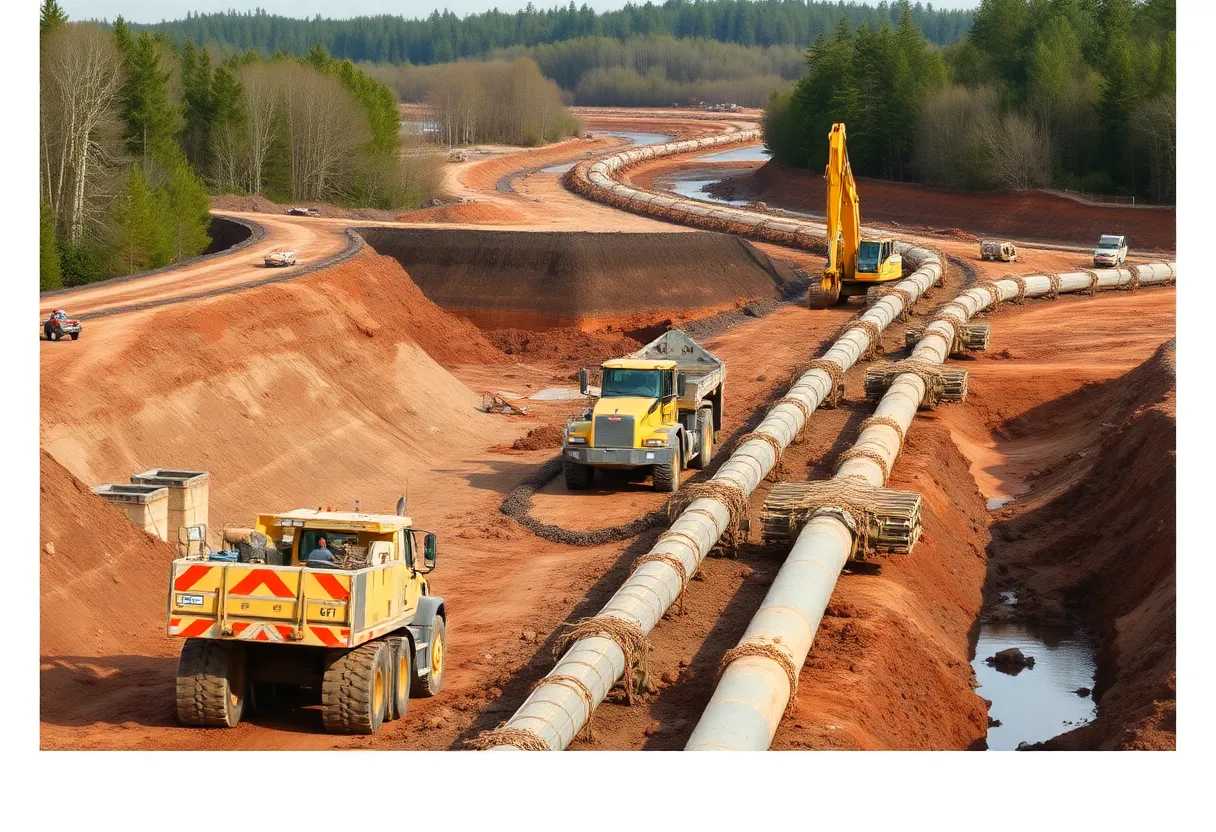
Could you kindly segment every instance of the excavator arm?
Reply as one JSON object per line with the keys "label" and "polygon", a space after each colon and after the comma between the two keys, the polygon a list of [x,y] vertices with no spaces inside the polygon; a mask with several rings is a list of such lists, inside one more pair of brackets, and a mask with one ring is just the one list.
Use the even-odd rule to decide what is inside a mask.
{"label": "excavator arm", "polygon": [[826,210],[828,261],[819,286],[811,285],[810,304],[813,308],[825,308],[838,302],[842,282],[852,280],[855,274],[860,233],[859,200],[856,185],[847,156],[845,123],[835,123],[829,134],[829,152],[825,175],[827,201]]}

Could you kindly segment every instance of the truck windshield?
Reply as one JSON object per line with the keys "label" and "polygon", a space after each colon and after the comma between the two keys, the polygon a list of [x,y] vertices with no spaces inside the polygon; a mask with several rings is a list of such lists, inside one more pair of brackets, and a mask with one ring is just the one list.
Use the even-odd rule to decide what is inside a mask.
{"label": "truck windshield", "polygon": [[659,397],[660,372],[652,370],[620,369],[604,368],[603,375],[601,397],[634,397],[655,398]]}
{"label": "truck windshield", "polygon": [[864,241],[860,243],[858,252],[857,269],[863,272],[875,272],[878,270],[881,244],[876,241]]}
{"label": "truck windshield", "polygon": [[1100,239],[1099,248],[1108,249],[1114,249],[1119,247],[1120,242],[1118,238],[1108,237],[1104,237]]}
{"label": "truck windshield", "polygon": [[315,529],[306,529],[302,532],[299,549],[299,559],[304,562],[312,552],[320,547],[321,539],[325,540],[325,548],[329,550],[333,557],[337,558],[347,554],[347,547],[359,547],[358,533],[348,531],[344,532]]}

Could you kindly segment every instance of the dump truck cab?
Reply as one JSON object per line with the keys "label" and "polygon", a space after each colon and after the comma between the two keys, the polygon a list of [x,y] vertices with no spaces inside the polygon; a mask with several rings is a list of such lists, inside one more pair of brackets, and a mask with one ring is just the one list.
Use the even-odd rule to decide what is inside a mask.
{"label": "dump truck cab", "polygon": [[408,516],[302,509],[259,516],[240,551],[204,551],[172,562],[166,627],[169,636],[185,639],[176,683],[178,717],[184,724],[233,726],[240,720],[247,698],[258,690],[287,686],[320,701],[325,728],[342,733],[374,733],[384,721],[403,715],[410,695],[435,695],[443,682],[446,609],[442,598],[432,595],[427,577],[438,559],[435,535],[415,529]]}
{"label": "dump truck cab", "polygon": [[[684,467],[702,468],[712,459],[715,433],[721,429],[723,388],[725,371],[723,363],[679,330],[671,330],[630,356],[605,361],[600,367],[601,383],[592,406],[580,418],[569,422],[562,450],[566,485],[572,489],[586,489],[591,483],[595,469],[651,469],[655,490],[676,491]],[[580,376],[582,393],[593,396],[586,369]]]}

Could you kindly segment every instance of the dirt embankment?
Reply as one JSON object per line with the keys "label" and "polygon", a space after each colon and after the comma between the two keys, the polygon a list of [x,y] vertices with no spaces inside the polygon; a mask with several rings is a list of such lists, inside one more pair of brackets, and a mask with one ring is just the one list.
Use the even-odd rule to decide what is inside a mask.
{"label": "dirt embankment", "polygon": [[488,225],[504,225],[527,224],[528,220],[523,214],[505,206],[490,203],[472,201],[421,209],[395,217],[398,222],[448,224],[462,223]]}
{"label": "dirt embankment", "polygon": [[483,328],[539,330],[558,328],[637,330],[666,320],[695,318],[742,306],[752,300],[776,299],[800,283],[786,264],[776,263],[749,243],[732,236],[706,232],[659,234],[483,231],[373,227],[359,230],[376,252],[396,258],[433,302]]}
{"label": "dirt embankment", "polygon": [[1004,430],[1010,439],[1043,434],[1057,437],[1055,448],[1046,448],[1037,461],[1041,468],[1028,479],[1030,506],[993,527],[992,557],[996,567],[986,594],[1012,588],[1019,595],[1018,611],[1032,620],[1055,625],[1072,618],[1096,631],[1100,646],[1095,696],[1099,716],[1094,722],[1042,744],[1048,749],[1171,749],[1175,747],[1175,567],[1176,553],[1175,388],[1174,341],[1169,341],[1141,366],[1111,381],[1088,384],[1069,395],[1043,405],[1010,422]]}
{"label": "dirt embankment", "polygon": [[[859,183],[864,221],[961,230],[983,237],[1007,237],[1019,240],[1094,245],[1102,234],[1126,234],[1133,251],[1149,249],[1174,252],[1176,245],[1176,214],[1175,209],[1088,205],[1043,192],[986,193],[963,191],[863,178]],[[822,213],[825,200],[823,177],[768,162],[751,174],[730,179],[740,198],[759,200],[785,209]]]}

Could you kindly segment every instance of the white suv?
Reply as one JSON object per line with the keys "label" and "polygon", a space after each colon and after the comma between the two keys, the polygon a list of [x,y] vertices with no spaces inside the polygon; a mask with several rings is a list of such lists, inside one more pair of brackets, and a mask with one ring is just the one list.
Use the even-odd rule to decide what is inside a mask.
{"label": "white suv", "polygon": [[1111,266],[1116,267],[1121,266],[1125,263],[1128,251],[1126,236],[1102,235],[1093,256],[1093,262],[1095,266]]}

